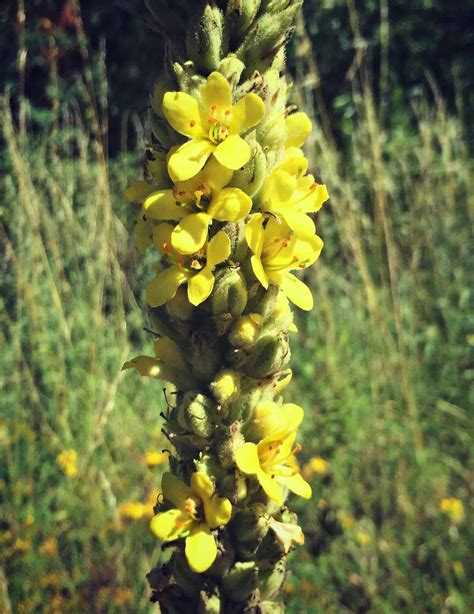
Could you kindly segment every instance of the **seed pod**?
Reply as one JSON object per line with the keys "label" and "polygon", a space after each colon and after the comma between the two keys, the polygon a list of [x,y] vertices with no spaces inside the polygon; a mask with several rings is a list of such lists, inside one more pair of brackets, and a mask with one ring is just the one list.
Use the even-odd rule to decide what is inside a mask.
{"label": "seed pod", "polygon": [[237,514],[233,520],[230,529],[239,557],[244,560],[248,560],[253,558],[258,548],[268,531],[268,523],[265,518],[266,512],[265,506],[261,504],[257,504],[251,506]]}
{"label": "seed pod", "polygon": [[251,313],[241,317],[237,320],[229,334],[229,341],[234,347],[241,348],[250,348],[255,345],[255,344],[258,339],[262,325],[263,317],[259,314],[255,313]]}
{"label": "seed pod", "polygon": [[199,437],[208,438],[213,433],[216,413],[216,409],[214,401],[202,394],[193,392],[189,392],[184,395],[179,407],[178,408],[178,422],[183,429],[190,431]]}

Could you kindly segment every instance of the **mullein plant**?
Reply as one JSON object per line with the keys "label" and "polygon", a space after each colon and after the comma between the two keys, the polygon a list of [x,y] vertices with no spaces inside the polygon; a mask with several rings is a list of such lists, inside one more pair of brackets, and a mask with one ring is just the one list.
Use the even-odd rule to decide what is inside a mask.
{"label": "mullein plant", "polygon": [[308,116],[288,104],[290,86],[284,76],[285,46],[291,34],[293,18],[303,2],[296,0],[148,0],[151,24],[166,40],[165,68],[151,99],[152,142],[144,157],[144,179],[133,181],[124,194],[134,207],[136,245],[141,253],[152,252],[157,264],[146,292],[150,319],[156,335],[153,356],[137,356],[123,366],[143,376],[168,382],[164,430],[172,448],[151,527],[167,556],[149,575],[153,601],[159,602],[162,612],[284,612],[281,594],[285,579],[287,553],[305,539],[296,517],[286,503],[289,492],[309,500],[312,489],[299,473],[297,433],[304,416],[301,406],[283,401],[281,393],[291,379],[289,333],[296,331],[290,303],[307,312],[314,306],[311,291],[295,272],[302,272],[316,261],[323,246],[312,217],[329,197],[326,188],[307,173],[308,162],[300,148],[312,129]]}

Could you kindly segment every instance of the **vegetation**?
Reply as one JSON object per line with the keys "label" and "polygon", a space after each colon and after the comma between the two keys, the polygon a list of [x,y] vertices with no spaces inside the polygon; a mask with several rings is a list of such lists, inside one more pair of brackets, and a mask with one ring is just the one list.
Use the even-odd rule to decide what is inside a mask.
{"label": "vegetation", "polygon": [[[332,196],[319,215],[318,231],[327,245],[309,280],[316,298],[316,310],[299,318],[299,333],[293,342],[294,396],[307,410],[301,464],[316,493],[310,503],[299,504],[298,512],[306,537],[306,547],[294,553],[287,587],[289,612],[466,613],[474,610],[474,596],[469,574],[474,567],[472,507],[474,493],[468,392],[472,379],[473,322],[469,317],[469,244],[474,202],[474,175],[463,119],[450,112],[438,96],[430,105],[421,98],[402,108],[397,123],[385,124],[362,61],[356,64],[350,96],[351,112],[344,115],[343,144],[336,145],[316,88],[315,66],[301,64],[313,56],[301,53],[294,98],[309,112],[314,106],[318,128],[307,149]],[[63,105],[41,131],[28,131],[28,105],[24,127],[13,118],[7,98],[2,103],[4,148],[1,159],[1,291],[0,320],[2,408],[0,419],[0,612],[151,612],[144,575],[161,554],[147,524],[166,458],[159,453],[167,447],[159,414],[167,406],[159,383],[122,377],[121,364],[152,342],[142,311],[145,300],[137,290],[146,286],[127,225],[129,217],[122,191],[140,166],[135,150],[107,162],[103,141],[102,97],[94,99],[87,78],[79,92],[82,101]],[[300,26],[296,49],[309,44]]]}

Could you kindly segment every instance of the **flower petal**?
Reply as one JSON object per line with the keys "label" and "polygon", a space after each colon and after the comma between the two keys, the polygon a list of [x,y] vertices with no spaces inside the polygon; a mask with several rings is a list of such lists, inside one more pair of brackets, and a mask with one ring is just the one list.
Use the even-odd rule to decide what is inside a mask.
{"label": "flower petal", "polygon": [[176,370],[180,370],[184,371],[188,369],[187,365],[184,359],[183,354],[178,344],[173,340],[168,337],[163,337],[155,341],[154,346],[156,357],[166,365],[166,366]]}
{"label": "flower petal", "polygon": [[164,498],[175,506],[175,507],[184,512],[186,499],[193,496],[193,490],[171,472],[165,472],[162,477],[161,488]]}
{"label": "flower petal", "polygon": [[186,209],[176,204],[176,201],[172,189],[161,190],[154,193],[145,198],[142,209],[143,213],[148,217],[154,220],[178,220],[182,218],[186,215]]}
{"label": "flower petal", "polygon": [[214,486],[208,475],[201,472],[195,472],[191,477],[191,486],[193,490],[203,502],[206,522],[212,529],[227,524],[230,519],[232,511],[232,506],[229,500],[225,498],[219,497],[214,493]]}
{"label": "flower petal", "polygon": [[209,241],[207,248],[207,267],[213,267],[227,259],[231,252],[231,245],[230,240],[225,231],[221,230]]}
{"label": "flower petal", "polygon": [[266,206],[271,211],[282,206],[290,207],[290,200],[297,187],[297,178],[293,175],[285,171],[278,170],[271,173],[262,190],[262,199],[265,208]]}
{"label": "flower petal", "polygon": [[252,269],[256,277],[265,289],[267,289],[269,285],[269,279],[266,273],[261,260],[256,254],[251,256],[251,263]]}
{"label": "flower petal", "polygon": [[299,473],[289,477],[278,477],[279,482],[286,487],[292,492],[297,495],[307,499],[311,498],[312,494],[311,486],[307,483]]}
{"label": "flower petal", "polygon": [[294,275],[288,272],[281,276],[278,283],[284,292],[288,299],[301,309],[309,311],[313,308],[313,296],[308,286]]}
{"label": "flower petal", "polygon": [[158,307],[164,304],[174,297],[177,291],[178,287],[188,279],[187,275],[177,267],[172,266],[159,272],[147,287],[146,296],[148,304],[152,307]]}
{"label": "flower petal", "polygon": [[143,256],[146,250],[152,243],[153,230],[149,223],[142,219],[140,219],[135,225],[134,230],[135,242],[138,249]]}
{"label": "flower petal", "polygon": [[242,220],[248,215],[252,206],[252,201],[250,197],[241,190],[237,188],[224,188],[212,200],[207,210],[208,215],[217,220],[235,222]]}
{"label": "flower petal", "polygon": [[191,304],[195,306],[199,305],[207,299],[211,293],[214,286],[214,276],[211,267],[207,266],[197,274],[191,277],[188,282],[188,298]]}
{"label": "flower petal", "polygon": [[312,128],[312,122],[306,114],[302,112],[298,112],[290,115],[285,120],[287,131],[287,138],[285,143],[285,147],[301,147],[311,132]]}
{"label": "flower petal", "polygon": [[264,240],[264,230],[263,226],[264,220],[264,216],[258,213],[252,216],[245,229],[245,234],[247,243],[256,256],[260,257],[263,248]]}
{"label": "flower petal", "polygon": [[136,357],[131,360],[124,363],[121,370],[126,370],[136,368],[139,372],[141,376],[148,377],[154,377],[161,380],[162,370],[162,365],[160,361],[153,357],[145,356],[141,355]]}
{"label": "flower petal", "polygon": [[204,245],[207,239],[209,225],[211,221],[210,216],[205,213],[196,213],[187,215],[181,221],[174,229],[171,236],[171,242],[174,249],[182,254],[189,255],[198,252]]}
{"label": "flower petal", "polygon": [[251,152],[249,145],[238,135],[234,134],[229,136],[214,149],[214,155],[218,161],[228,169],[237,170],[246,164],[250,158]]}
{"label": "flower petal", "polygon": [[221,74],[217,72],[214,72],[209,75],[205,84],[201,88],[200,92],[201,96],[202,106],[206,114],[210,111],[211,106],[216,105],[219,113],[224,112],[232,106],[232,93],[230,85],[226,78]]}
{"label": "flower petal", "polygon": [[180,146],[176,150],[170,157],[168,161],[168,171],[173,182],[185,181],[193,177],[202,169],[215,147],[215,145],[208,140],[204,139],[193,139]]}
{"label": "flower petal", "polygon": [[148,182],[144,180],[134,180],[126,189],[123,193],[124,197],[130,202],[141,202],[145,198],[151,193],[156,190],[156,185],[153,185]]}
{"label": "flower petal", "polygon": [[178,509],[173,509],[160,513],[153,517],[150,523],[150,527],[155,536],[162,540],[169,541],[176,539],[184,532],[188,530],[193,522],[192,518]]}
{"label": "flower petal", "polygon": [[259,457],[258,456],[258,449],[256,444],[247,442],[237,450],[235,461],[238,468],[245,474],[256,475],[261,470]]}
{"label": "flower petal", "polygon": [[282,505],[284,498],[281,488],[278,484],[276,480],[272,478],[269,474],[262,470],[257,474],[257,478],[261,486],[269,498],[276,502],[278,505]]}
{"label": "flower petal", "polygon": [[239,134],[258,124],[263,119],[265,112],[265,105],[262,99],[256,94],[250,93],[239,99],[232,109],[232,119],[230,127],[231,134]]}
{"label": "flower petal", "polygon": [[185,553],[190,569],[197,573],[204,573],[213,563],[217,555],[217,548],[214,537],[211,533],[209,528],[206,523],[195,523],[185,541]]}
{"label": "flower petal", "polygon": [[201,183],[208,187],[214,194],[218,192],[229,183],[233,175],[233,171],[220,164],[214,156],[211,156],[197,178],[198,179],[197,184],[193,191],[197,189],[197,185]]}
{"label": "flower petal", "polygon": [[314,222],[306,213],[300,212],[293,209],[285,209],[281,208],[280,212],[285,221],[292,230],[300,237],[310,237],[314,236],[316,229]]}
{"label": "flower petal", "polygon": [[166,92],[164,96],[162,105],[163,113],[170,125],[178,132],[192,139],[202,137],[203,132],[198,102],[194,97],[184,92]]}

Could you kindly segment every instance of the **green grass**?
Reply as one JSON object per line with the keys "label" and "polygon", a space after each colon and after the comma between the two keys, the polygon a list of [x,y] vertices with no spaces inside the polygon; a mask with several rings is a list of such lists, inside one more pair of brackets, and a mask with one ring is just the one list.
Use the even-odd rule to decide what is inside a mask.
{"label": "green grass", "polygon": [[[295,377],[289,394],[306,408],[301,462],[318,455],[329,461],[328,475],[313,478],[316,496],[308,506],[293,499],[306,534],[306,546],[292,553],[287,612],[466,613],[474,610],[474,596],[468,575],[473,568],[472,463],[468,390],[472,377],[473,321],[468,319],[469,287],[469,231],[473,213],[474,175],[460,121],[446,114],[442,105],[408,109],[406,126],[386,131],[377,124],[369,94],[356,97],[347,146],[338,151],[318,129],[307,150],[330,189],[331,200],[319,215],[319,231],[327,245],[310,278],[316,299],[315,311],[298,317],[300,333],[292,339]],[[96,139],[89,139],[77,115],[71,112],[56,135],[20,136],[4,104],[1,195],[2,251],[0,323],[2,404],[0,428],[0,612],[147,612],[148,590],[143,578],[158,556],[159,546],[148,531],[147,520],[121,521],[118,508],[124,500],[143,501],[159,483],[160,468],[149,470],[143,460],[145,450],[167,447],[161,432],[162,386],[120,372],[122,363],[133,354],[147,350],[151,340],[145,330],[143,289],[151,273],[132,246],[128,208],[120,195],[128,179],[138,174],[140,153],[106,163]],[[57,465],[56,455],[67,448],[78,452],[78,476],[69,479]],[[467,517],[457,524],[439,509],[441,498],[461,498]],[[57,553],[43,545],[51,538],[57,542]]]}

